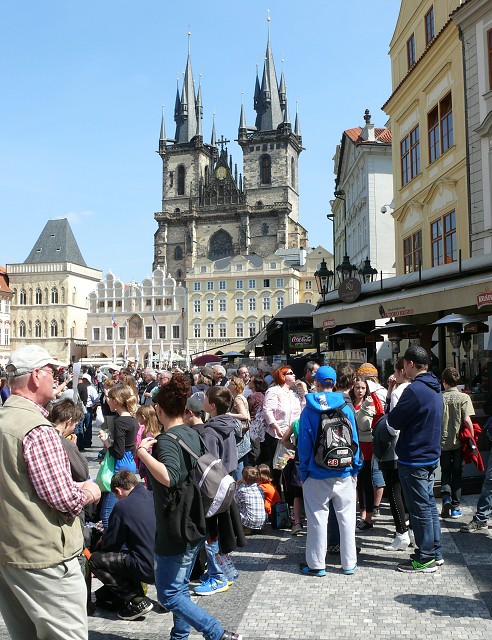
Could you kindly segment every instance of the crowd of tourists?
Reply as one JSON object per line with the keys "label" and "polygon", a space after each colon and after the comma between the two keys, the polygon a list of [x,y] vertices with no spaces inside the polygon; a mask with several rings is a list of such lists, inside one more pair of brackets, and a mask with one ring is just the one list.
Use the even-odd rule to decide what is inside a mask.
{"label": "crowd of tourists", "polygon": [[[232,552],[268,527],[289,529],[292,536],[306,536],[305,557],[298,570],[303,576],[325,577],[327,554],[339,563],[341,573],[348,576],[357,572],[360,538],[374,527],[385,495],[390,506],[395,536],[381,551],[409,551],[395,568],[403,573],[434,573],[443,563],[440,518],[460,519],[463,463],[476,455],[477,428],[472,421],[475,411],[469,396],[458,389],[460,377],[456,368],[446,368],[439,378],[431,372],[429,355],[421,346],[410,346],[395,366],[385,388],[380,382],[378,369],[372,364],[328,366],[308,360],[299,376],[288,364],[270,365],[266,360],[229,369],[218,364],[182,371],[111,367],[105,376],[99,369],[83,368],[77,378],[40,346],[31,345],[13,351],[1,382],[0,449],[3,492],[0,501],[0,609],[12,638],[88,638],[87,614],[95,607],[116,611],[122,620],[137,620],[157,606],[147,595],[146,585],[155,584],[159,606],[173,615],[172,640],[188,638],[191,626],[210,640],[236,640],[241,637],[203,609],[191,595],[210,596],[228,591],[239,578]],[[203,494],[192,478],[200,457],[208,454],[219,463],[235,493],[227,506],[212,513],[204,508]],[[469,533],[485,528],[492,511],[492,455],[475,515],[460,531]],[[100,466],[97,478],[91,479],[85,450],[97,448]],[[434,494],[434,476],[439,465],[441,470],[440,513]],[[92,594],[91,576],[103,584]],[[59,594],[66,596],[61,616]]]}

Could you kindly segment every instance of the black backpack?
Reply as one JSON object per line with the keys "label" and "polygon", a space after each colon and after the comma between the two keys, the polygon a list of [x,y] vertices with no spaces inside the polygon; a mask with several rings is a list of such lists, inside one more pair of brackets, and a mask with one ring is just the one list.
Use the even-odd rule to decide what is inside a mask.
{"label": "black backpack", "polygon": [[318,435],[316,443],[315,462],[322,467],[332,469],[344,469],[352,465],[357,448],[357,444],[353,443],[353,432],[352,425],[349,419],[342,410],[348,403],[346,403],[336,408],[326,410],[321,414]]}

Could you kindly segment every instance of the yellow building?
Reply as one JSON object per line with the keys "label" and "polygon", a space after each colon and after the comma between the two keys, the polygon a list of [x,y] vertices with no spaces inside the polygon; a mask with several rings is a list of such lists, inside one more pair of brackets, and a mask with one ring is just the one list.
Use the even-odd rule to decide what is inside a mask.
{"label": "yellow building", "polygon": [[395,31],[390,46],[393,92],[383,108],[390,117],[393,143],[394,208],[397,275],[458,261],[460,250],[462,260],[470,257],[470,243],[466,159],[465,96],[464,90],[462,45],[457,27],[449,16],[460,4],[460,0],[403,0]]}

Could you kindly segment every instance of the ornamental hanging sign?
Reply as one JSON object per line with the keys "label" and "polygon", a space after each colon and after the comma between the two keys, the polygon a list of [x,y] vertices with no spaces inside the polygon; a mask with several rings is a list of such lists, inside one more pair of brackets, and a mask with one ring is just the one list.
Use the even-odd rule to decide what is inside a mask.
{"label": "ornamental hanging sign", "polygon": [[310,348],[315,346],[314,332],[297,332],[293,333],[288,333],[288,341],[289,349],[303,349]]}
{"label": "ornamental hanging sign", "polygon": [[361,285],[360,281],[356,278],[350,278],[343,281],[339,286],[338,291],[339,299],[347,303],[355,302],[359,298],[361,291]]}
{"label": "ornamental hanging sign", "polygon": [[477,295],[477,309],[481,309],[483,306],[492,305],[492,292],[490,291],[486,291]]}

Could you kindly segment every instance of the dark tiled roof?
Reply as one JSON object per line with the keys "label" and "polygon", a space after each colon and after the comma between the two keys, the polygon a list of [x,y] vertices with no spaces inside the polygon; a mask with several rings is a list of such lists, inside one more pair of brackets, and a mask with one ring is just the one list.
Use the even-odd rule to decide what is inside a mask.
{"label": "dark tiled roof", "polygon": [[84,260],[67,219],[58,219],[56,220],[49,220],[24,263],[37,264],[41,263],[62,262],[69,262],[83,266],[87,266]]}
{"label": "dark tiled roof", "polygon": [[375,127],[374,131],[375,135],[375,141],[364,140],[360,137],[363,129],[359,127],[356,127],[351,129],[345,130],[345,132],[352,141],[356,143],[367,143],[376,142],[387,143],[391,143],[391,130],[384,128],[379,128]]}

